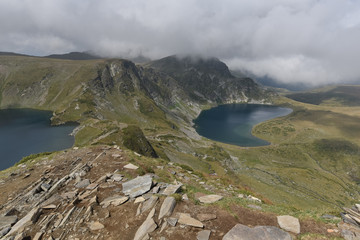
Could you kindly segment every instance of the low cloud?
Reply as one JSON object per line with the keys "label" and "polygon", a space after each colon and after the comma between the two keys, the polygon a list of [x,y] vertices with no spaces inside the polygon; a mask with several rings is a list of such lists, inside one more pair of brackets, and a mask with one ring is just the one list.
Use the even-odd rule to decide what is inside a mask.
{"label": "low cloud", "polygon": [[226,0],[222,1],[210,0],[156,0],[152,1],[138,0],[131,1],[115,0],[50,0],[1,0],[0,5],[0,50],[38,55],[91,50],[100,55],[130,57],[141,55],[158,58],[173,54],[193,54],[206,56],[215,56],[225,61],[231,68],[249,71],[260,76],[268,76],[282,82],[300,82],[314,85],[358,80],[360,75],[358,64],[360,57],[360,2],[353,0],[255,0],[251,1],[241,0]]}

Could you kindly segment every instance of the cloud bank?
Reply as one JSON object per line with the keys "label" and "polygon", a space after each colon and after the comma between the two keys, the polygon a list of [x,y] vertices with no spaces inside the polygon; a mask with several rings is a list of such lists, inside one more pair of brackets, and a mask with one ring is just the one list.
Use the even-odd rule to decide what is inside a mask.
{"label": "cloud bank", "polygon": [[0,50],[39,55],[90,50],[101,55],[110,56],[134,57],[141,54],[152,58],[158,58],[173,54],[195,54],[205,56],[215,56],[225,61],[231,68],[249,71],[259,76],[268,76],[282,82],[300,82],[315,85],[360,80],[360,72],[360,1],[354,0],[225,0],[221,1],[213,0],[135,0],[129,1],[115,0],[0,0]]}

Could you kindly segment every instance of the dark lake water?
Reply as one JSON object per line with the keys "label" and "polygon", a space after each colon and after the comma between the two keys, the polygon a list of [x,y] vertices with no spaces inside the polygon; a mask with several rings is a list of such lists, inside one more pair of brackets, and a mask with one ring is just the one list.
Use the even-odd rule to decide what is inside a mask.
{"label": "dark lake water", "polygon": [[251,133],[253,126],[261,122],[278,117],[287,115],[292,112],[292,109],[275,106],[256,104],[226,104],[228,105],[223,105],[207,110],[201,112],[197,119],[194,120],[196,130],[200,135],[213,140],[236,145],[248,147],[269,145],[271,143],[253,136]]}
{"label": "dark lake water", "polygon": [[48,111],[43,111],[27,109],[7,109],[5,110],[0,110],[0,171],[13,165],[24,157],[36,153],[62,150],[71,147],[74,143],[74,137],[69,135],[77,125],[72,124],[57,126],[50,126],[50,120],[52,113]]}

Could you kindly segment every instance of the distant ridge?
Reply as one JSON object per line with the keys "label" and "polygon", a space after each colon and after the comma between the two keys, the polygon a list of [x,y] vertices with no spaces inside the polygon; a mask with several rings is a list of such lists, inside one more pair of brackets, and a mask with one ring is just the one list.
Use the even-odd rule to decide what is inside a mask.
{"label": "distant ridge", "polygon": [[61,59],[68,60],[87,60],[102,59],[102,57],[97,56],[84,52],[69,52],[71,53],[61,54],[53,54],[46,56],[43,57],[46,58]]}
{"label": "distant ridge", "polygon": [[12,52],[1,52],[0,50],[0,55],[5,56],[29,56],[31,55],[21,54],[20,54]]}

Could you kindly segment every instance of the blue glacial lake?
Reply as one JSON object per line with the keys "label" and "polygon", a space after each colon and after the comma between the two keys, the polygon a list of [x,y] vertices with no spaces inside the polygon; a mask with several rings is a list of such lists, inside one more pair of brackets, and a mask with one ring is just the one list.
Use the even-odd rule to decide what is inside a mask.
{"label": "blue glacial lake", "polygon": [[275,106],[256,104],[226,104],[207,110],[201,112],[197,119],[194,120],[195,128],[199,135],[203,136],[210,139],[221,142],[241,146],[248,147],[263,146],[268,145],[271,143],[256,137],[251,134],[252,129],[256,124],[278,117],[285,116],[292,112],[292,109]]}
{"label": "blue glacial lake", "polygon": [[69,124],[58,126],[51,126],[50,120],[52,113],[48,111],[43,111],[27,109],[7,109],[5,110],[0,110],[0,171],[13,165],[24,157],[32,154],[44,152],[56,151],[66,149],[70,147],[74,144],[74,137],[69,135],[77,125],[75,124]]}

